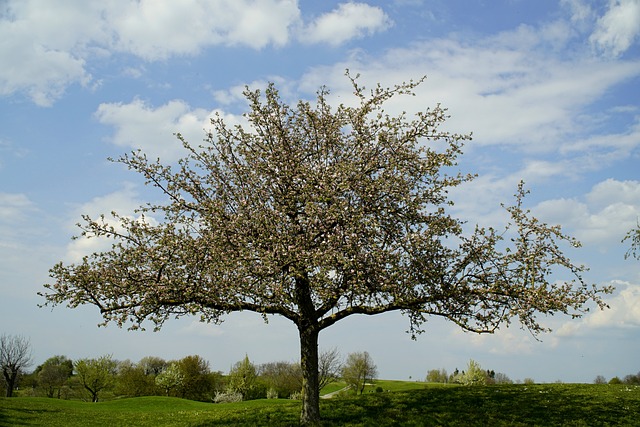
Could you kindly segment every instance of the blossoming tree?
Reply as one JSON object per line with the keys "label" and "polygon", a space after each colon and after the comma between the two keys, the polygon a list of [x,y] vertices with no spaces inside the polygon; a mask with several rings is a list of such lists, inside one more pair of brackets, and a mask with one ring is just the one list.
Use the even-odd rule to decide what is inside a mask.
{"label": "blossoming tree", "polygon": [[[76,264],[57,263],[49,272],[53,280],[42,294],[48,304],[97,305],[105,321],[136,329],[149,320],[158,328],[172,316],[199,315],[204,322],[220,322],[226,313],[245,310],[288,318],[299,331],[303,384],[302,423],[319,421],[318,333],[350,315],[402,311],[408,318],[410,333],[415,336],[428,316],[443,316],[468,331],[488,333],[515,319],[535,334],[544,330],[536,315],[560,312],[578,317],[592,301],[603,307],[600,295],[608,290],[587,286],[582,277],[583,267],[574,265],[558,246],[564,241],[576,247],[578,243],[562,233],[559,227],[542,224],[522,207],[523,188],[519,189],[514,206],[506,208],[512,219],[506,231],[478,227],[465,232],[462,219],[451,217],[448,191],[473,178],[452,172],[467,136],[449,133],[439,127],[448,117],[440,105],[412,115],[388,115],[383,108],[390,99],[412,94],[419,81],[386,88],[378,85],[368,92],[352,77],[356,106],[328,105],[328,89],[319,89],[315,103],[301,101],[294,105],[285,104],[272,84],[264,92],[245,90],[250,109],[246,115],[249,125],[230,127],[219,117],[212,118],[212,129],[203,145],[195,146],[178,135],[188,154],[174,166],[149,159],[143,152],[133,152],[118,159],[166,196],[166,202],[141,206],[138,219],[112,213],[113,219],[84,217],[80,238],[113,238],[112,249],[88,255]],[[564,281],[551,279],[559,269],[565,271]]]}

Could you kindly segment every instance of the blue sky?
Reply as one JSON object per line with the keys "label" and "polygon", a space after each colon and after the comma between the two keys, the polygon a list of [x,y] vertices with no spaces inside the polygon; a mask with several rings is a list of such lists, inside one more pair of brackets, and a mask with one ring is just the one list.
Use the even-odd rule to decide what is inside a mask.
{"label": "blue sky", "polygon": [[423,378],[429,368],[462,369],[470,358],[515,380],[529,377],[539,381],[591,382],[598,374],[608,378],[640,372],[640,260],[624,260],[623,236],[640,220],[640,0],[483,1],[453,0],[408,0],[353,2],[294,0],[84,1],[10,0],[0,3],[0,279],[0,332],[30,337],[36,364],[58,353],[73,359],[111,354],[116,358],[136,361],[149,354],[171,360],[196,353],[210,361],[212,369],[224,371],[247,354],[254,363],[299,359],[295,326],[275,317],[266,325],[252,313],[233,314],[220,326],[201,324],[190,318],[168,322],[161,332],[129,332],[114,327],[96,328],[101,318],[95,307],[40,309],[37,293],[48,280],[48,269],[60,260],[71,262],[100,247],[93,241],[71,241],[82,214],[131,213],[136,206],[159,196],[137,176],[106,160],[138,148],[173,163],[181,153],[173,132],[180,132],[193,142],[201,141],[212,113],[219,112],[231,123],[239,122],[246,105],[240,96],[245,84],[257,89],[275,81],[286,100],[311,99],[321,84],[330,87],[333,101],[348,102],[350,95],[345,69],[360,73],[364,85],[391,84],[428,75],[415,96],[390,106],[391,110],[419,111],[441,102],[452,114],[446,129],[475,135],[460,160],[461,170],[480,173],[477,179],[454,192],[455,213],[473,223],[498,226],[505,221],[499,203],[509,202],[521,178],[532,192],[528,207],[544,221],[560,224],[585,245],[568,255],[591,268],[585,279],[592,283],[617,286],[605,312],[594,310],[578,321],[559,316],[540,319],[554,331],[537,340],[515,325],[490,336],[466,334],[441,319],[432,319],[416,343],[405,332],[409,321],[398,313],[348,319],[321,333],[320,348],[338,347],[342,354],[368,350],[384,379]]}

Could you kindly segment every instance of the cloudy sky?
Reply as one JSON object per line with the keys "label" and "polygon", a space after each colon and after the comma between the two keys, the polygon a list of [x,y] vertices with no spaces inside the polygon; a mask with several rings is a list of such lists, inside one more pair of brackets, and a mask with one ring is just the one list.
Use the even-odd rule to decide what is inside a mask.
{"label": "cloudy sky", "polygon": [[0,4],[0,332],[30,337],[36,364],[58,353],[74,358],[109,355],[135,361],[149,354],[171,360],[196,353],[210,361],[212,369],[224,371],[247,354],[255,363],[299,358],[295,326],[276,317],[267,325],[250,313],[232,315],[220,326],[201,324],[190,318],[168,322],[161,332],[128,332],[112,326],[96,328],[101,318],[95,307],[40,309],[37,293],[49,279],[48,270],[59,260],[72,261],[94,249],[90,243],[71,240],[82,214],[126,212],[160,194],[143,185],[141,178],[106,159],[139,148],[170,163],[180,156],[175,131],[199,143],[214,111],[235,122],[246,107],[241,95],[245,84],[256,89],[275,81],[286,100],[311,99],[322,84],[332,89],[332,99],[348,102],[351,96],[344,69],[360,73],[364,85],[389,85],[427,75],[414,98],[404,98],[397,110],[418,111],[439,103],[449,108],[448,130],[473,134],[459,167],[480,177],[454,193],[455,213],[473,223],[500,224],[504,219],[499,203],[509,202],[521,178],[528,184],[530,209],[546,222],[557,223],[584,243],[581,249],[567,252],[575,261],[589,266],[588,282],[617,287],[605,312],[593,311],[578,321],[559,316],[540,319],[554,331],[538,338],[514,326],[487,337],[467,334],[439,318],[428,322],[425,333],[415,343],[405,332],[409,321],[398,314],[350,318],[321,333],[320,348],[338,347],[342,354],[368,350],[384,379],[422,379],[429,368],[462,369],[470,358],[513,379],[533,378],[538,381],[591,382],[597,375],[622,376],[640,371],[640,260],[625,260],[622,238],[640,219],[640,0],[490,0],[408,0],[352,2],[296,0],[85,1],[5,0]]}

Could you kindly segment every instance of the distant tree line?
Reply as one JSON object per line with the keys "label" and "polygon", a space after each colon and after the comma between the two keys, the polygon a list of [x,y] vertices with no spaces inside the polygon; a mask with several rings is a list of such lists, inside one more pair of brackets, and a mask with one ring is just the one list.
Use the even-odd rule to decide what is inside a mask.
{"label": "distant tree line", "polygon": [[[232,367],[227,376],[219,371],[212,371],[208,362],[198,355],[187,356],[178,360],[165,360],[159,357],[148,356],[135,363],[129,360],[117,361],[110,354],[95,358],[84,358],[73,361],[66,356],[58,355],[49,358],[30,373],[25,371],[32,364],[30,342],[26,338],[3,335],[0,342],[7,350],[2,366],[3,377],[0,384],[6,391],[6,396],[11,397],[16,389],[20,396],[36,396],[63,399],[78,399],[95,402],[116,397],[167,396],[203,401],[224,402],[268,398],[300,398],[302,387],[302,373],[300,363],[283,361],[255,365],[247,356]],[[377,372],[369,353],[350,353],[344,363],[336,348],[319,353],[319,376],[321,388],[334,381],[344,379],[355,392],[362,392],[364,385],[372,382]]]}
{"label": "distant tree line", "polygon": [[620,377],[616,376],[612,377],[608,382],[605,377],[599,374],[594,380],[594,384],[619,384],[636,385],[640,385],[640,371],[636,374],[629,374],[625,376],[621,379]]}
{"label": "distant tree line", "polygon": [[[504,384],[513,384],[513,382],[506,374],[489,370],[484,370],[479,363],[473,360],[470,360],[466,369],[461,371],[456,368],[453,373],[449,374],[445,368],[428,370],[425,380],[426,382],[439,383],[445,383],[469,385]],[[530,378],[524,382],[534,382]]]}
{"label": "distant tree line", "polygon": [[[6,391],[6,396],[11,397],[17,389],[20,396],[36,396],[63,399],[79,399],[94,402],[117,397],[166,396],[209,402],[231,402],[264,398],[288,398],[299,399],[302,388],[302,375],[300,363],[283,361],[255,364],[251,362],[248,356],[234,364],[227,375],[219,371],[212,371],[208,362],[198,355],[190,355],[178,360],[165,360],[159,357],[148,356],[135,363],[129,360],[118,361],[107,355],[96,358],[86,358],[73,361],[66,356],[58,355],[51,357],[28,374],[25,369],[32,364],[29,340],[21,336],[5,335],[0,336],[0,358],[2,373],[0,384]],[[362,394],[366,387],[374,384],[377,376],[377,368],[368,352],[349,353],[344,362],[336,348],[320,352],[319,365],[320,388],[340,379],[346,386],[342,393]],[[515,383],[506,374],[484,369],[475,360],[470,360],[466,368],[461,371],[456,368],[450,375],[444,368],[429,370],[425,378],[426,382],[459,384],[464,385],[511,384]],[[596,377],[593,383],[640,385],[640,372],[620,378],[616,376],[607,381],[601,374]],[[533,379],[527,378],[524,383],[533,383]]]}

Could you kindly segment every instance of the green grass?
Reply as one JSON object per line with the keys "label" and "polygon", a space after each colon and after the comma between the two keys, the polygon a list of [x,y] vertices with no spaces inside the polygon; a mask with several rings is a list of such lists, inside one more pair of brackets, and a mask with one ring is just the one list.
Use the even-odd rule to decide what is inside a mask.
{"label": "green grass", "polygon": [[[427,386],[439,386],[430,384],[428,385],[423,382],[392,380],[375,380],[373,384],[365,387],[364,393],[374,392],[377,387],[381,387],[385,392],[392,391],[403,391],[419,389],[423,389]],[[320,394],[323,395],[332,393],[341,390],[346,387],[346,383],[342,381],[335,382],[331,382],[321,390]]]}
{"label": "green grass", "polygon": [[422,389],[426,387],[440,387],[445,386],[440,384],[426,384],[423,382],[410,381],[388,380],[376,380],[372,386],[367,386],[366,390],[374,390],[378,387],[381,387],[385,392],[388,391],[394,392],[399,391],[404,391]]}
{"label": "green grass", "polygon": [[[473,387],[451,386],[427,386],[422,383],[392,382],[377,382],[386,389],[416,386],[414,390],[378,393],[346,398],[321,400],[323,426],[600,426],[640,426],[640,387],[621,385],[550,384]],[[162,397],[144,397],[92,403],[41,398],[0,398],[0,426],[167,426],[190,426],[197,427],[230,425],[245,426],[296,426],[300,409],[300,402],[288,400],[261,400],[231,404],[214,404]]]}
{"label": "green grass", "polygon": [[321,389],[320,394],[323,395],[331,393],[338,391],[342,389],[346,386],[346,383],[342,382],[331,382]]}

